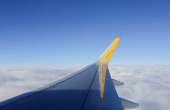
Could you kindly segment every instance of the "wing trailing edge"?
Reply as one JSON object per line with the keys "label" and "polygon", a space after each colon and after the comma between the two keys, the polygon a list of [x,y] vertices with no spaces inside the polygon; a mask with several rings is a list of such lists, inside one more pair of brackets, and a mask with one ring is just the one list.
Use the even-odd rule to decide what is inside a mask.
{"label": "wing trailing edge", "polygon": [[125,110],[126,109],[130,109],[139,107],[139,104],[137,103],[132,102],[128,100],[121,98],[120,99],[122,104]]}
{"label": "wing trailing edge", "polygon": [[112,79],[114,86],[119,86],[124,85],[124,83],[114,79]]}

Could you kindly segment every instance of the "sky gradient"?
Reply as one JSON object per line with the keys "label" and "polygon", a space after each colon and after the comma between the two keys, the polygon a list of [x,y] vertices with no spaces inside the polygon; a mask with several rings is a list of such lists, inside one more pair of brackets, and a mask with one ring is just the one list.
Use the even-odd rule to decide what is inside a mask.
{"label": "sky gradient", "polygon": [[80,1],[76,0],[73,1],[69,0],[31,0],[27,1],[19,0],[0,0],[0,65],[24,65],[47,64],[67,65],[78,64],[86,64],[93,63],[99,57],[115,38],[121,38],[110,63],[115,64],[134,64],[138,63],[147,64],[169,64],[170,60],[169,55],[170,57],[170,13],[169,0],[109,0],[105,1],[101,0],[84,0]]}

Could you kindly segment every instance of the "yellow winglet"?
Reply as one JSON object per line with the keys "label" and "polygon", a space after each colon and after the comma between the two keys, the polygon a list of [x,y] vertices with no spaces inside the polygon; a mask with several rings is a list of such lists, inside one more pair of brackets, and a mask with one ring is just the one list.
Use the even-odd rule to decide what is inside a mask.
{"label": "yellow winglet", "polygon": [[106,50],[102,55],[100,58],[102,58],[99,60],[110,61],[110,59],[118,43],[120,39],[121,38],[116,38],[114,41]]}

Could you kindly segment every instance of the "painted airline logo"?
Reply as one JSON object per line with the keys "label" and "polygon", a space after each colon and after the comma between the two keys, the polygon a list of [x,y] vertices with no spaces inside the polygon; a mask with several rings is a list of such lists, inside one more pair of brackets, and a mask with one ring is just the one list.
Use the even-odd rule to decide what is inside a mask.
{"label": "painted airline logo", "polygon": [[108,56],[112,53],[113,53],[113,50],[111,49],[108,54],[107,54],[105,58],[107,59]]}

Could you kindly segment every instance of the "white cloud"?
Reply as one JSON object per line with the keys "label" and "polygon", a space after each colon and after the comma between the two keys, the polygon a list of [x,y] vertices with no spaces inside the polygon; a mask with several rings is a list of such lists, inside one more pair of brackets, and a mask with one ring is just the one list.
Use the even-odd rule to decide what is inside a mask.
{"label": "white cloud", "polygon": [[169,109],[170,97],[170,65],[141,65],[137,64],[139,65],[109,65],[109,67],[112,78],[122,81],[126,84],[125,85],[120,87],[116,87],[118,93],[120,97],[122,97],[131,100],[140,104],[140,107],[132,110],[165,110]]}
{"label": "white cloud", "polygon": [[[109,67],[110,72],[112,77],[113,78],[117,80],[123,81],[125,84],[124,86],[116,87],[118,93],[120,97],[136,102],[140,104],[140,107],[132,110],[166,110],[169,108],[170,98],[170,65],[131,65],[125,64],[127,65],[116,65],[110,64]],[[20,94],[31,90],[52,82],[68,75],[80,69],[87,65],[74,65],[64,66],[54,65],[24,66],[2,65],[0,65],[0,101],[7,99]]]}

